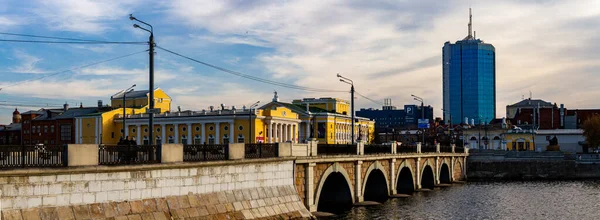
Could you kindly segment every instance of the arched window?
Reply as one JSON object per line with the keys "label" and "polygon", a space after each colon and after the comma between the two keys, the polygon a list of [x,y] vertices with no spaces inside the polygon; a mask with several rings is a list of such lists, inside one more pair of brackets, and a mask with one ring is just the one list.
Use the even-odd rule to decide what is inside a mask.
{"label": "arched window", "polygon": [[238,143],[245,143],[245,140],[243,135],[241,134],[239,134],[237,140]]}
{"label": "arched window", "polygon": [[175,141],[173,136],[169,136],[168,139],[168,143],[175,143]]}
{"label": "arched window", "polygon": [[162,138],[160,136],[156,136],[156,144],[161,144],[162,142]]}
{"label": "arched window", "polygon": [[186,135],[182,135],[181,138],[181,143],[184,144],[189,144],[187,143],[187,139]]}
{"label": "arched window", "polygon": [[215,144],[215,139],[213,135],[211,135],[213,134],[209,135],[208,139],[208,143],[211,144]]}
{"label": "arched window", "polygon": [[230,140],[228,135],[226,134],[224,135],[223,136],[223,140],[222,144],[229,144]]}
{"label": "arched window", "polygon": [[149,141],[147,136],[144,136],[143,139],[143,144],[145,145],[149,145]]}
{"label": "arched window", "polygon": [[194,143],[195,145],[199,145],[202,144],[202,140],[200,136],[198,135],[197,134],[194,138]]}

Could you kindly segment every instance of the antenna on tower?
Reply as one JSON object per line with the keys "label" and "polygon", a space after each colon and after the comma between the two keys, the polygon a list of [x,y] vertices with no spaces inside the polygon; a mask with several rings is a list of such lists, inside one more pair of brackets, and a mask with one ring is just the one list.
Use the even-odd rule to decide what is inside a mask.
{"label": "antenna on tower", "polygon": [[469,10],[469,17],[468,32],[468,36],[470,39],[473,35],[472,34],[472,12],[470,7]]}

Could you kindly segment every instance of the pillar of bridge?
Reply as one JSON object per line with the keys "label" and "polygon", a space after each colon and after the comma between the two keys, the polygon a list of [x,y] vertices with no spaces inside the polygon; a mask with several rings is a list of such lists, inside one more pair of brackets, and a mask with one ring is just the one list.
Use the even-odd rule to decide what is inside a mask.
{"label": "pillar of bridge", "polygon": [[317,206],[315,205],[314,180],[314,168],[316,165],[316,163],[309,163],[305,164],[305,200],[304,202],[307,209],[311,212],[316,212],[317,210]]}
{"label": "pillar of bridge", "polygon": [[356,198],[355,197],[355,201],[356,203],[365,201],[364,200],[364,197],[362,191],[362,175],[361,177],[362,171],[362,165],[363,161],[356,161],[355,164],[355,190],[354,194]]}

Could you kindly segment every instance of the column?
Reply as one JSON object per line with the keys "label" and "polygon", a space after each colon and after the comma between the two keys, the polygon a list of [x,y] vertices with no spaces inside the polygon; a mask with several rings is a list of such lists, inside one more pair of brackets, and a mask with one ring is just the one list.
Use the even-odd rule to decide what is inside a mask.
{"label": "column", "polygon": [[192,140],[193,140],[192,133],[192,128],[191,123],[188,123],[187,126],[187,132],[188,130],[187,139],[187,144],[191,144],[193,143]]}
{"label": "column", "polygon": [[166,124],[162,124],[162,128],[161,131],[162,129],[162,134],[161,139],[163,144],[167,143],[166,142],[166,138],[167,140],[166,135]]}
{"label": "column", "polygon": [[201,144],[206,142],[205,135],[206,137],[205,128],[205,123],[202,123],[200,124],[201,128],[201,136],[200,140]]}
{"label": "column", "polygon": [[142,129],[141,131],[141,125],[137,125],[136,129],[137,133],[137,135],[136,140],[138,145],[142,145],[143,144],[143,140],[141,138]]}
{"label": "column", "polygon": [[[435,184],[440,184],[439,176],[440,172],[440,169],[438,163],[439,165],[439,157],[436,156],[435,163],[436,163],[435,165],[435,169],[436,169],[434,178],[435,180]],[[439,147],[439,144],[438,145]]]}
{"label": "column", "polygon": [[356,161],[355,164],[355,202],[363,202],[364,200],[363,194],[362,191],[362,166],[363,161]]}
{"label": "column", "polygon": [[215,144],[220,144],[220,138],[221,140],[220,133],[220,123],[218,122],[215,123],[216,135],[215,140]]}
{"label": "column", "polygon": [[269,123],[268,131],[269,130],[268,134],[268,138],[269,139],[265,140],[265,142],[272,143],[273,143],[274,139],[273,141],[273,124],[271,120]]}
{"label": "column", "polygon": [[273,139],[273,143],[277,143],[278,141],[278,135],[279,137],[278,131],[279,133],[278,129],[278,125],[276,122],[274,125],[274,132],[273,130],[274,135]]}
{"label": "column", "polygon": [[390,183],[389,187],[390,191],[390,195],[393,195],[397,193],[396,184],[396,173],[395,175],[396,170],[394,169],[396,169],[395,162],[396,164],[396,159],[391,159],[390,162],[390,168],[389,183]]}
{"label": "column", "polygon": [[230,136],[230,143],[236,143],[237,138],[235,137],[234,136],[235,127],[234,129],[234,123],[232,120],[229,124]]}
{"label": "column", "polygon": [[179,134],[179,124],[174,124],[174,143],[176,144],[180,142],[179,139],[180,139]]}
{"label": "column", "polygon": [[289,132],[288,139],[289,141],[293,142],[293,137],[292,128],[292,124],[288,124],[288,134]]}
{"label": "column", "polygon": [[[124,132],[124,137],[128,137],[129,135],[129,128],[128,130],[129,126],[127,125],[123,128]],[[96,117],[96,125],[98,121],[98,120]]]}
{"label": "column", "polygon": [[292,141],[293,143],[297,143],[298,135],[297,124],[293,124],[295,125],[292,125]]}
{"label": "column", "polygon": [[314,168],[316,165],[316,163],[310,163],[305,165],[305,205],[310,212],[314,212],[317,211],[317,206],[315,205],[314,196]]}
{"label": "column", "polygon": [[421,158],[419,158],[421,157],[417,158],[416,169],[417,167],[416,174],[416,180],[417,186],[416,184],[416,189],[421,189],[421,179],[420,162]]}
{"label": "column", "polygon": [[310,133],[311,133],[310,129],[311,125],[310,127],[310,122],[308,121],[305,122],[306,126],[306,133],[305,138],[307,141],[310,137]]}
{"label": "column", "polygon": [[451,182],[454,182],[455,181],[454,174],[454,167],[455,157],[451,157],[450,170],[450,174]]}
{"label": "column", "polygon": [[281,135],[282,137],[280,142],[284,142],[287,141],[287,135],[286,128],[286,124],[281,124],[281,129],[282,135]]}

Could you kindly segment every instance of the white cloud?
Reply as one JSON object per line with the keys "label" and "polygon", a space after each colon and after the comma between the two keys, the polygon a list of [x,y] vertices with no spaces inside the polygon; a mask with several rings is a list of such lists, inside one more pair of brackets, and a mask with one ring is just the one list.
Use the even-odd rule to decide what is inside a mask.
{"label": "white cloud", "polygon": [[[242,42],[251,45],[272,47],[276,52],[257,55],[258,60],[271,72],[273,77],[283,79],[296,79],[295,83],[304,86],[333,89],[347,89],[345,84],[338,83],[335,74],[340,73],[354,80],[358,91],[378,100],[391,96],[397,105],[413,103],[410,93],[418,94],[436,109],[436,115],[441,115],[441,49],[445,41],[455,41],[466,37],[469,5],[474,8],[474,26],[478,37],[494,45],[497,53],[497,117],[503,117],[506,105],[520,100],[520,96],[515,97],[509,94],[525,92],[530,89],[547,90],[547,87],[533,86],[542,80],[549,85],[564,84],[563,79],[552,74],[568,74],[573,79],[585,80],[585,72],[598,72],[600,67],[585,69],[600,57],[592,51],[599,49],[597,33],[600,23],[593,21],[600,19],[600,2],[592,0],[533,2],[497,1],[466,2],[462,1],[447,3],[436,1],[402,1],[389,3],[352,1],[255,1],[251,2],[219,1],[196,4],[186,0],[172,1],[169,12],[190,27],[204,29],[210,32],[202,38],[222,43]],[[555,86],[582,95],[577,100],[588,100],[600,94],[600,86],[584,88],[568,83],[574,87]],[[580,103],[563,93],[549,92],[538,98],[580,106]],[[359,98],[358,105],[367,106],[376,105]],[[252,42],[243,41],[246,30]],[[582,72],[573,71],[580,68]]]}
{"label": "white cloud", "polygon": [[34,9],[34,13],[38,15],[48,23],[48,28],[56,30],[98,34],[102,33],[111,28],[106,22],[119,19],[125,19],[132,11],[131,9],[141,1],[137,0],[109,0],[103,1],[81,0],[42,0]]}
{"label": "white cloud", "polygon": [[148,70],[146,69],[140,69],[136,68],[132,69],[125,69],[118,67],[95,67],[91,68],[85,68],[79,71],[80,74],[85,75],[139,75],[148,74]]}
{"label": "white cloud", "polygon": [[42,59],[19,50],[18,50],[14,52],[14,56],[22,62],[17,66],[10,68],[9,67],[9,71],[17,73],[36,74],[40,74],[49,73],[46,71],[38,68],[37,65]]}

